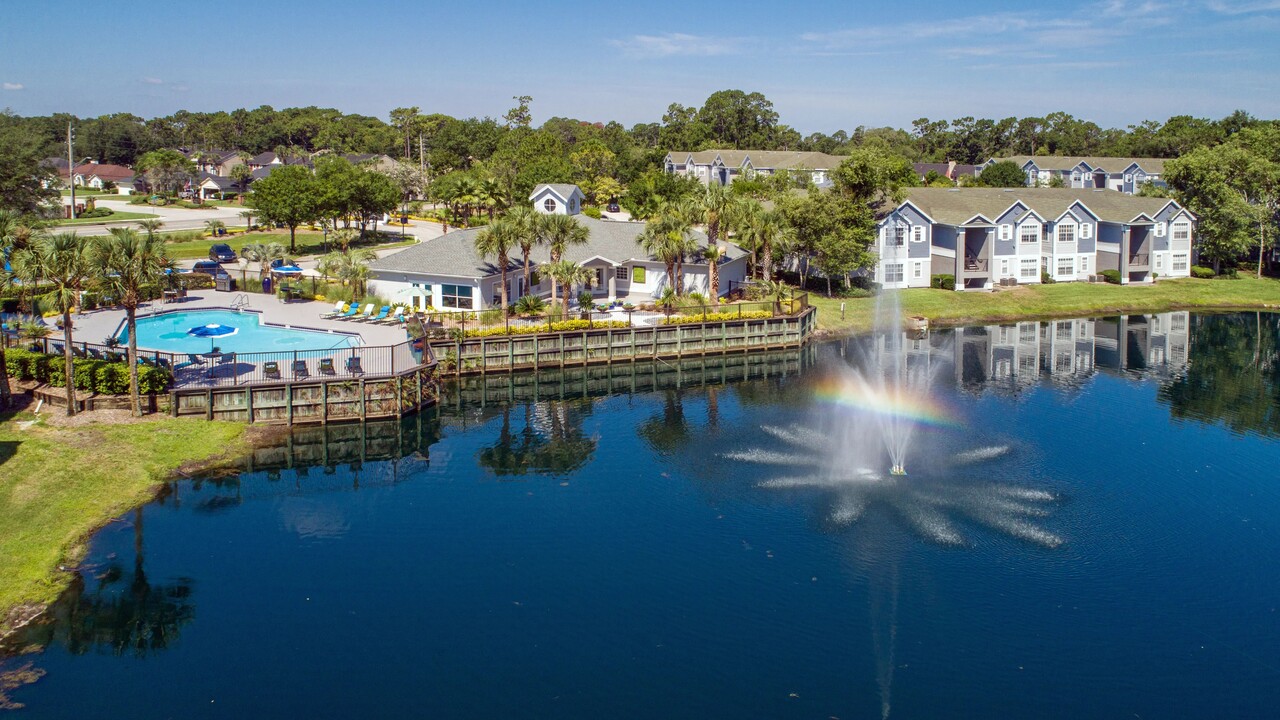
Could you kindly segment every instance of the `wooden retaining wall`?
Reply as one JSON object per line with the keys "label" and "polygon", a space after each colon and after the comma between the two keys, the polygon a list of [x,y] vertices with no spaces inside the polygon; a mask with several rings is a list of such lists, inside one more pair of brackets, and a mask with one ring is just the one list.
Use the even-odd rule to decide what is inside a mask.
{"label": "wooden retaining wall", "polygon": [[203,416],[207,419],[272,424],[323,424],[385,418],[398,418],[438,401],[438,381],[435,364],[429,364],[393,376],[312,380],[297,382],[260,383],[242,386],[175,389],[171,394],[171,411],[174,416]]}
{"label": "wooden retaining wall", "polygon": [[555,368],[734,353],[802,346],[816,330],[816,308],[808,308],[797,315],[768,318],[621,328],[604,328],[510,336],[500,336],[430,341],[430,347],[441,366],[441,373],[459,376],[482,373]]}

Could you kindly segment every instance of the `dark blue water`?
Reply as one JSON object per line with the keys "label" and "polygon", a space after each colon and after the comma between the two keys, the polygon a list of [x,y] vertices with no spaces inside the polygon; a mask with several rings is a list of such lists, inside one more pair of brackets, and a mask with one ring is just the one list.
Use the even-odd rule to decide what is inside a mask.
{"label": "dark blue water", "polygon": [[760,426],[806,424],[838,412],[811,394],[835,366],[860,362],[859,343],[839,343],[727,367],[716,362],[560,375],[469,383],[438,411],[402,424],[311,431],[256,454],[239,477],[179,483],[167,497],[113,523],[95,537],[79,584],[48,623],[24,638],[47,649],[4,662],[44,672],[38,681],[9,692],[20,717],[241,718],[249,717],[878,718],[1275,717],[1280,706],[1280,401],[1279,327],[1274,317],[1172,315],[937,332],[920,346],[937,366],[936,400],[961,426],[921,430],[912,452],[922,463],[971,447],[1009,445],[1008,455],[918,482],[1009,484],[1053,494],[1034,524],[1064,541],[1056,546],[1027,541],[956,514],[962,546],[934,543],[891,507],[874,505],[852,526],[831,522],[833,495],[820,489],[759,488],[778,468],[725,460],[725,451],[786,448]]}

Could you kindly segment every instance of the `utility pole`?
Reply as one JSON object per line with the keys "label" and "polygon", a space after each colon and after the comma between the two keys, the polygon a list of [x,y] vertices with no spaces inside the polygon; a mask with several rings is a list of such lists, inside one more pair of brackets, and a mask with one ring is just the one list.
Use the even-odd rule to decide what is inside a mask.
{"label": "utility pole", "polygon": [[425,165],[424,142],[423,135],[420,131],[419,136],[419,146],[420,172],[425,172]]}
{"label": "utility pole", "polygon": [[75,203],[76,199],[75,195],[74,172],[73,137],[72,121],[68,120],[67,137],[68,165],[68,183],[70,190],[70,210],[69,215],[72,220],[76,217]]}

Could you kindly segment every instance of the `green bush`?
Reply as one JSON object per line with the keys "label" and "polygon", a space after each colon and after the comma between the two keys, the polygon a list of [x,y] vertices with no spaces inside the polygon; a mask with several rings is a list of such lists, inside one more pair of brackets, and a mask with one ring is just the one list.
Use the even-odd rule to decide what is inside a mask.
{"label": "green bush", "polygon": [[1200,266],[1192,266],[1190,269],[1191,276],[1195,278],[1208,279],[1215,277],[1216,274],[1212,268]]}
{"label": "green bush", "polygon": [[931,275],[931,287],[937,289],[955,290],[955,279],[954,275],[946,274]]}
{"label": "green bush", "polygon": [[[127,363],[83,358],[77,358],[72,361],[77,390],[107,394],[124,394],[128,392],[129,378]],[[65,366],[62,356],[44,354],[20,348],[13,348],[6,351],[7,371],[10,376],[23,380],[43,382],[54,387],[66,387]],[[172,382],[172,375],[167,371],[157,367],[141,366],[139,370],[139,384],[141,392],[147,394],[164,392]]]}
{"label": "green bush", "polygon": [[708,313],[704,316],[699,314],[676,316],[662,319],[661,324],[666,325],[729,321],[741,319],[753,319],[768,318],[773,316],[772,312],[761,310],[734,312],[729,311]]}
{"label": "green bush", "polygon": [[1121,284],[1121,276],[1119,271],[1114,269],[1104,269],[1100,273],[1107,283],[1114,284]]}
{"label": "green bush", "polygon": [[602,212],[598,207],[592,206],[584,206],[582,208],[582,214],[595,219],[602,219]]}
{"label": "green bush", "polygon": [[[547,324],[525,325],[507,327],[501,326],[479,329],[468,329],[465,333],[466,338],[512,335],[522,335],[548,332]],[[550,323],[550,331],[555,332],[607,328],[626,328],[631,326],[625,321],[598,321],[592,322],[582,319],[573,319],[554,322]]]}
{"label": "green bush", "polygon": [[1227,279],[1234,280],[1239,279],[1238,268],[1231,267],[1233,268],[1224,268],[1217,274],[1216,279]]}
{"label": "green bush", "polygon": [[94,218],[107,217],[113,215],[114,211],[109,208],[95,208],[93,209],[87,209],[77,214],[77,218]]}
{"label": "green bush", "polygon": [[1056,280],[1046,271],[1042,271],[1041,276],[1041,283],[1047,285],[1056,283]]}

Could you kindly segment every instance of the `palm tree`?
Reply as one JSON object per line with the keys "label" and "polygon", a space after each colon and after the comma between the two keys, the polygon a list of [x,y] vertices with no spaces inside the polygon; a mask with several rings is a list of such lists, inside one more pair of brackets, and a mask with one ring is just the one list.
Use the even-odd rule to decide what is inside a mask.
{"label": "palm tree", "polygon": [[246,162],[236,166],[231,170],[230,177],[236,184],[238,188],[238,204],[244,205],[249,186],[253,179],[252,171]]}
{"label": "palm tree", "polygon": [[744,217],[738,235],[744,245],[752,248],[753,254],[759,253],[761,277],[765,280],[772,280],[774,254],[785,254],[794,240],[794,232],[781,213],[775,210],[760,210]]}
{"label": "palm tree", "polygon": [[160,284],[166,276],[165,271],[172,269],[173,263],[166,254],[165,243],[156,235],[139,236],[134,230],[126,228],[113,228],[110,235],[95,239],[91,252],[92,262],[99,272],[98,281],[106,287],[125,309],[128,341],[127,354],[130,378],[131,411],[136,418],[141,416],[136,334],[136,312],[143,299],[143,287]]}
{"label": "palm tree", "polygon": [[[255,214],[253,209],[239,211],[239,216],[245,220],[246,228],[246,233],[253,228],[252,220]],[[243,203],[243,198],[241,202]]]}
{"label": "palm tree", "polygon": [[495,222],[480,232],[475,239],[475,249],[482,258],[486,259],[492,256],[496,258],[500,276],[501,287],[500,292],[502,309],[506,312],[508,305],[508,288],[507,275],[510,262],[509,257],[510,251],[519,245],[519,228],[505,218]]}
{"label": "palm tree", "polygon": [[376,255],[373,251],[366,248],[330,253],[322,257],[318,264],[318,268],[323,275],[335,277],[352,288],[353,298],[357,301],[364,296],[366,287],[370,274],[368,263],[375,259]]}
{"label": "palm tree", "polygon": [[205,221],[206,229],[210,236],[217,236],[221,231],[225,230],[225,223],[220,220],[213,219]]}
{"label": "palm tree", "polygon": [[495,211],[506,205],[505,194],[499,181],[492,177],[487,177],[477,182],[475,193],[476,203],[487,211],[488,217],[492,223]]}
{"label": "palm tree", "polygon": [[692,234],[692,226],[686,207],[675,206],[669,207],[659,213],[658,217],[648,222],[654,233],[661,234],[661,238],[655,237],[645,240],[643,234],[641,240],[642,247],[661,260],[668,264],[668,281],[677,294],[684,294],[683,279],[683,265],[685,258],[698,253],[698,242]]}
{"label": "palm tree", "polygon": [[719,246],[709,246],[701,251],[708,264],[709,296],[712,301],[718,301],[719,295],[719,275],[718,262],[726,255],[726,248]]}
{"label": "palm tree", "polygon": [[531,270],[530,255],[533,249],[543,240],[542,227],[540,221],[541,215],[528,206],[521,205],[514,208],[508,213],[505,219],[517,230],[516,240],[522,254],[523,268],[524,293],[531,293]]}
{"label": "palm tree", "polygon": [[13,266],[20,281],[34,285],[43,284],[50,288],[44,295],[62,314],[64,338],[64,369],[66,385],[67,416],[75,415],[75,390],[72,348],[72,310],[76,307],[82,286],[93,274],[85,248],[74,232],[39,237],[27,248],[15,254]]}
{"label": "palm tree", "polygon": [[574,284],[588,281],[592,276],[591,271],[571,261],[565,260],[559,260],[546,265],[543,271],[563,288],[563,297],[564,309],[567,313],[570,302],[572,288]]}
{"label": "palm tree", "polygon": [[763,282],[763,288],[765,297],[773,300],[775,304],[775,313],[780,313],[782,310],[782,302],[787,299],[788,293],[792,293],[791,288],[782,282],[766,279]]}
{"label": "palm tree", "polygon": [[351,228],[344,228],[333,231],[331,234],[333,241],[338,248],[339,252],[346,252],[354,241],[359,237],[359,232]]}
{"label": "palm tree", "polygon": [[[571,216],[565,215],[541,215],[539,221],[543,240],[548,246],[551,263],[558,262],[570,246],[586,244],[590,237],[590,231]],[[557,289],[556,285],[557,279],[552,275],[551,297],[555,298]]]}
{"label": "palm tree", "polygon": [[683,205],[682,212],[691,223],[706,225],[708,246],[716,245],[722,231],[722,227],[734,214],[737,207],[742,201],[733,195],[727,186],[712,183],[707,186],[705,194]]}
{"label": "palm tree", "polygon": [[253,243],[244,245],[241,250],[241,255],[245,260],[260,262],[260,279],[264,278],[270,271],[270,265],[275,259],[289,261],[287,250],[281,243],[271,242],[269,243]]}
{"label": "palm tree", "polygon": [[163,221],[158,218],[149,218],[138,221],[139,227],[150,236],[155,235],[164,224]]}

